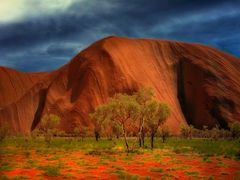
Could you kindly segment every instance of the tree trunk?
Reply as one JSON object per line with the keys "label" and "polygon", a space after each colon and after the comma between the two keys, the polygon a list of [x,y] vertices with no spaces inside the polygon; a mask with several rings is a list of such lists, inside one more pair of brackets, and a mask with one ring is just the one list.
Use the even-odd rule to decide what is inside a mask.
{"label": "tree trunk", "polygon": [[140,132],[139,133],[138,137],[139,143],[139,147],[142,147],[142,136]]}
{"label": "tree trunk", "polygon": [[141,136],[142,140],[142,145],[144,148],[145,138],[145,134],[143,130],[142,134],[142,138]]}
{"label": "tree trunk", "polygon": [[142,119],[140,120],[139,131],[139,135],[138,133],[139,137],[139,145],[140,147],[144,146],[144,144],[143,140],[144,142],[143,137],[143,132],[144,120]]}
{"label": "tree trunk", "polygon": [[127,140],[126,133],[124,125],[122,125],[123,132],[124,136],[124,139],[127,150],[128,153],[129,151],[129,146]]}
{"label": "tree trunk", "polygon": [[154,144],[153,146],[154,140],[154,135],[155,134],[151,133],[151,148],[153,151]]}
{"label": "tree trunk", "polygon": [[95,133],[95,138],[97,142],[99,139],[99,134],[96,130]]}
{"label": "tree trunk", "polygon": [[162,142],[165,143],[166,138],[165,137],[163,134],[162,138]]}

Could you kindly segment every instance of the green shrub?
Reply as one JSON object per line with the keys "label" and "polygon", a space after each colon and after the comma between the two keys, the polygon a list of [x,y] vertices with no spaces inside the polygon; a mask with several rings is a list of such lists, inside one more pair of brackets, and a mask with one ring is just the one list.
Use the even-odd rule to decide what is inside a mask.
{"label": "green shrub", "polygon": [[47,165],[48,166],[43,166],[39,168],[42,170],[43,170],[45,175],[50,176],[59,176],[60,174],[60,167],[59,166]]}

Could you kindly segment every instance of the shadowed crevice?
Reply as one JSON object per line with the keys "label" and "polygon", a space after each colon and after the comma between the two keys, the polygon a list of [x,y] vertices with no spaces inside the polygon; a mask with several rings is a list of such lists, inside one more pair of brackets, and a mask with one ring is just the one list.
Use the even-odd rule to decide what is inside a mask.
{"label": "shadowed crevice", "polygon": [[[210,115],[211,113],[212,117],[216,119],[219,124],[217,125],[220,125],[221,128],[228,129],[228,124],[226,120],[222,115],[221,113],[220,106],[224,104],[224,102],[223,102],[217,98],[215,97],[214,97],[211,99],[213,106],[210,110]],[[226,101],[226,99],[222,100],[225,101]],[[229,102],[231,102],[230,100]]]}
{"label": "shadowed crevice", "polygon": [[186,118],[188,124],[192,124],[192,122],[193,122],[190,114],[189,113],[188,107],[187,105],[185,92],[184,85],[184,72],[183,74],[184,69],[183,60],[180,60],[178,65],[177,68],[177,90],[178,94],[177,94],[179,102],[180,102],[181,109],[185,117],[185,120]]}
{"label": "shadowed crevice", "polygon": [[43,89],[39,91],[39,102],[37,110],[34,116],[34,119],[32,123],[31,130],[32,131],[34,130],[39,123],[41,119],[42,114],[44,107],[47,93],[47,89]]}

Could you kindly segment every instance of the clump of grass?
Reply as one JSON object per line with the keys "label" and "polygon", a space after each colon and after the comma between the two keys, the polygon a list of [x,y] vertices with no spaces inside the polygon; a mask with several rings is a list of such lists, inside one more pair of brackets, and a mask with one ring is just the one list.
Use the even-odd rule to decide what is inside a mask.
{"label": "clump of grass", "polygon": [[60,174],[60,166],[59,165],[57,166],[52,165],[49,165],[45,166],[41,166],[39,169],[43,170],[45,175],[50,176],[59,176]]}
{"label": "clump of grass", "polygon": [[214,177],[210,176],[208,177],[204,177],[204,180],[214,180]]}
{"label": "clump of grass", "polygon": [[86,165],[86,163],[82,158],[81,160],[77,160],[76,163],[77,165],[82,166]]}
{"label": "clump of grass", "polygon": [[117,170],[114,172],[118,177],[119,179],[123,179],[134,180],[138,180],[139,178],[140,177],[136,175],[132,175],[125,172],[123,171]]}
{"label": "clump of grass", "polygon": [[150,171],[153,172],[158,172],[162,173],[164,170],[161,168],[153,167],[155,168],[151,168]]}
{"label": "clump of grass", "polygon": [[129,153],[128,155],[123,158],[123,160],[126,162],[134,160],[133,159],[133,155],[132,157]]}
{"label": "clump of grass", "polygon": [[57,160],[61,157],[57,156],[52,156],[46,159],[50,161]]}
{"label": "clump of grass", "polygon": [[151,177],[147,176],[143,177],[143,180],[151,180]]}
{"label": "clump of grass", "polygon": [[218,162],[218,167],[222,167],[227,168],[228,166],[228,165],[221,161]]}
{"label": "clump of grass", "polygon": [[204,156],[202,161],[207,163],[211,163],[212,162],[209,158],[208,156]]}
{"label": "clump of grass", "polygon": [[178,168],[185,169],[191,169],[193,167],[191,166],[184,165]]}
{"label": "clump of grass", "polygon": [[25,180],[30,178],[26,176],[25,176],[16,176],[10,179],[15,180]]}
{"label": "clump of grass", "polygon": [[102,152],[101,151],[93,150],[91,151],[90,152],[89,150],[88,155],[98,155],[98,156],[102,154]]}
{"label": "clump of grass", "polygon": [[168,179],[173,177],[173,175],[171,174],[165,173],[167,174],[163,174],[162,179],[163,180]]}
{"label": "clump of grass", "polygon": [[26,165],[23,167],[28,169],[29,168],[37,167],[38,165],[37,161],[33,160],[29,159],[31,160],[27,160]]}
{"label": "clump of grass", "polygon": [[111,167],[117,170],[124,170],[124,168],[120,166],[116,165],[112,165]]}
{"label": "clump of grass", "polygon": [[174,159],[170,161],[171,163],[178,164],[182,163],[182,161],[180,160]]}
{"label": "clump of grass", "polygon": [[1,164],[0,167],[0,171],[10,171],[14,169],[14,166],[11,164],[7,162],[5,162]]}
{"label": "clump of grass", "polygon": [[192,152],[192,148],[190,147],[174,147],[174,150],[173,151],[177,154],[185,154],[191,152]]}
{"label": "clump of grass", "polygon": [[73,179],[77,178],[71,173],[66,173],[64,176],[64,178],[69,179],[69,178]]}
{"label": "clump of grass", "polygon": [[155,160],[157,161],[161,161],[161,155],[159,154],[155,154],[154,157]]}
{"label": "clump of grass", "polygon": [[197,177],[199,174],[199,172],[190,171],[192,172],[187,171],[186,170],[185,175],[190,176]]}

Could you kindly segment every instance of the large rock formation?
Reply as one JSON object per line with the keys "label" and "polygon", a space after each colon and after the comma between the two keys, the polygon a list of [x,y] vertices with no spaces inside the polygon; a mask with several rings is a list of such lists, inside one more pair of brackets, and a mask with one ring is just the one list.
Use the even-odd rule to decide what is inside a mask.
{"label": "large rock formation", "polygon": [[67,64],[61,68],[55,71],[46,73],[23,73],[3,67],[0,68],[0,123],[7,122],[10,124],[12,133],[28,133],[38,125],[42,116],[46,113],[55,113],[61,117],[61,123],[59,128],[68,131],[72,131],[77,120],[84,126],[92,126],[93,122],[89,119],[88,114],[93,111],[96,106],[104,102],[111,96],[117,92],[121,92],[132,93],[142,87],[150,87],[154,89],[158,100],[168,103],[171,107],[172,113],[171,117],[167,120],[166,124],[173,129],[174,134],[179,133],[180,125],[188,122],[200,128],[204,125],[212,127],[216,124],[226,128],[230,122],[236,121],[240,121],[240,62],[237,58],[222,52],[216,49],[201,45],[169,41],[142,39],[132,39],[116,37],[109,37],[95,43],[81,52]]}

